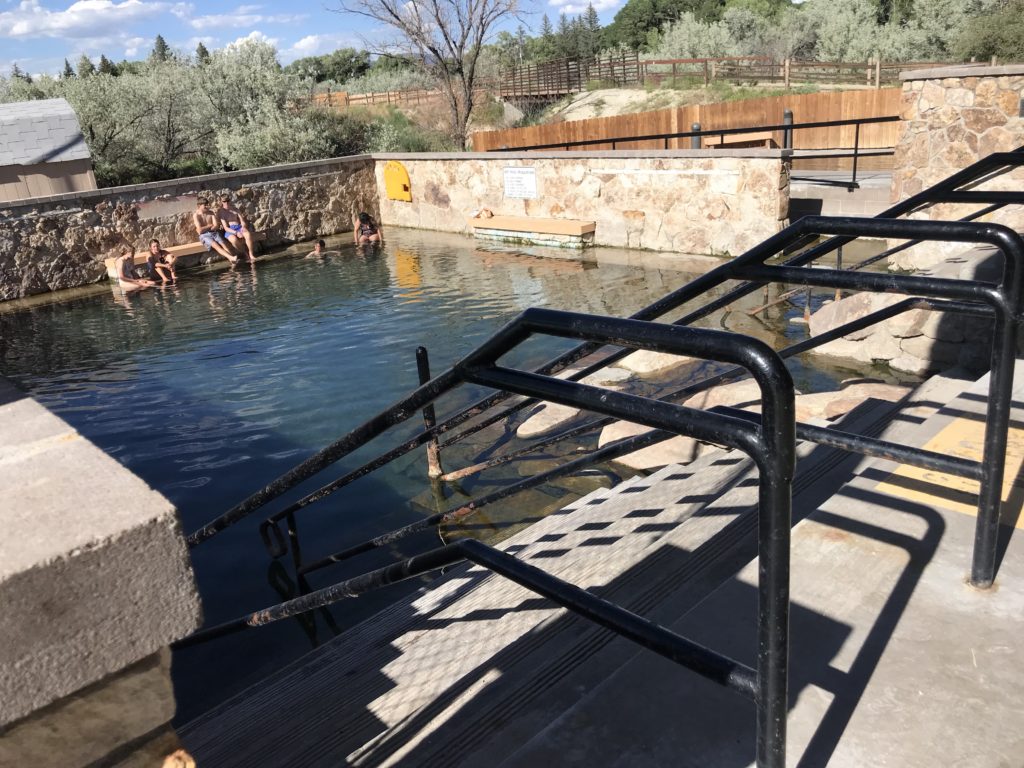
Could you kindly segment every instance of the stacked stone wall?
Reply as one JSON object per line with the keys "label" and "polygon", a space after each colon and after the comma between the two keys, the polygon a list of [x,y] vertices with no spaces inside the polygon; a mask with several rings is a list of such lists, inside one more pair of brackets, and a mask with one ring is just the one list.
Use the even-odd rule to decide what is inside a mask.
{"label": "stacked stone wall", "polygon": [[351,230],[353,214],[363,209],[378,215],[373,160],[366,156],[327,161],[296,164],[147,184],[32,199],[0,210],[0,301],[97,282],[107,277],[103,259],[115,254],[117,247],[125,241],[144,251],[152,237],[168,246],[197,241],[192,219],[196,197],[229,193],[257,231],[266,233],[266,245],[273,246]]}
{"label": "stacked stone wall", "polygon": [[[739,254],[785,227],[789,211],[788,171],[778,150],[652,152],[466,153],[455,155],[379,155],[377,173],[381,213],[385,223],[431,230],[472,233],[466,219],[476,210],[485,207],[500,215],[596,221],[594,244],[697,254]],[[388,200],[384,193],[383,160],[400,160],[409,173],[413,202]],[[505,197],[504,168],[535,168],[537,191],[535,200]]]}
{"label": "stacked stone wall", "polygon": [[[892,194],[892,202],[905,200],[991,153],[1013,150],[1024,143],[1024,119],[1021,115],[1021,100],[1024,95],[1024,64],[1001,67],[962,67],[927,70],[904,73],[901,110],[901,134],[895,149]],[[917,269],[929,267],[965,248],[961,243],[921,245],[899,254],[892,262],[894,268]],[[981,206],[957,204],[938,204],[914,214],[910,218],[948,220],[962,218]],[[1000,223],[1024,232],[1024,209],[1020,206],[1008,206],[981,219]],[[1024,186],[1024,170],[1017,170],[983,183],[979,189],[1020,191]]]}

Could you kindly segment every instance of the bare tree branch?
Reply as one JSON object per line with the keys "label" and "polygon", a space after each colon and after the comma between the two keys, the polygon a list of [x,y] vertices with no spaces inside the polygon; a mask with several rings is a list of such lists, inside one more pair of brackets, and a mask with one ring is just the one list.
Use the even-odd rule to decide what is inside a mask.
{"label": "bare tree branch", "polygon": [[351,13],[368,18],[396,33],[396,40],[389,48],[392,55],[397,51],[415,56],[437,79],[449,107],[451,137],[458,145],[464,147],[467,139],[469,118],[473,107],[478,57],[498,23],[505,18],[518,18],[518,0],[339,0],[338,12]]}

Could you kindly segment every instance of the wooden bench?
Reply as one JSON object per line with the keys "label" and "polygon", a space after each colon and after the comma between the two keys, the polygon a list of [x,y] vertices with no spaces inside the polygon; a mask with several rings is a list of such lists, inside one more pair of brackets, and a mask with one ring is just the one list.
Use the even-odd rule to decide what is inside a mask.
{"label": "wooden bench", "polygon": [[761,131],[738,134],[728,134],[724,136],[705,135],[702,140],[705,147],[712,148],[751,148],[755,147],[774,148],[779,147],[773,131]]}
{"label": "wooden bench", "polygon": [[592,221],[506,216],[496,216],[482,218],[468,218],[467,222],[478,238],[502,242],[531,244],[573,248],[583,248],[592,244],[597,224]]}
{"label": "wooden bench", "polygon": [[[163,249],[177,258],[206,253],[207,249],[200,241],[181,245],[163,247]],[[104,259],[104,263],[108,276],[112,279],[118,279],[115,264],[118,256]],[[134,262],[135,267],[145,264],[149,257],[148,244],[146,250],[135,253]],[[254,236],[255,241],[259,242],[266,239],[266,232],[256,232]],[[191,263],[183,266],[193,266]]]}

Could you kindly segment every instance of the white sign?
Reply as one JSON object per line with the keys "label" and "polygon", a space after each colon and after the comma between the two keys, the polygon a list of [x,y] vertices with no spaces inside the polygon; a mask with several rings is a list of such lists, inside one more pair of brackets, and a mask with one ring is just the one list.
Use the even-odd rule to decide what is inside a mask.
{"label": "white sign", "polygon": [[504,172],[504,194],[506,198],[531,199],[537,199],[538,195],[537,191],[536,170],[531,167],[505,167]]}

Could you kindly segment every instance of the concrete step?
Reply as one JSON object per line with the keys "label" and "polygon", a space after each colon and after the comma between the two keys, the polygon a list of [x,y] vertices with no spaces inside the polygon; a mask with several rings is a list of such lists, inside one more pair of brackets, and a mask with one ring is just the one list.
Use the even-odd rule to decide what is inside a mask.
{"label": "concrete step", "polygon": [[[1009,662],[1024,650],[1024,544],[1009,535],[1019,518],[1024,489],[1020,444],[1011,448],[1013,485],[1007,488],[1003,554],[996,589],[980,592],[966,586],[975,518],[956,506],[963,500],[949,490],[959,482],[877,460],[863,461],[855,476],[795,527],[793,534],[790,698],[788,765],[858,767],[867,765],[996,767],[1020,764],[1024,743],[1018,726],[1024,716],[1024,670]],[[754,712],[750,703],[649,653],[636,654],[512,752],[476,755],[464,765],[539,766],[568,764],[620,766],[748,766],[754,753]],[[882,435],[888,439],[968,454],[978,448],[978,425],[984,423],[985,380],[974,384],[944,380],[923,388],[915,398],[923,402],[900,415]],[[755,662],[756,559],[690,611],[677,614],[671,625],[675,630],[748,663]],[[1015,443],[1024,433],[1024,377],[1019,376],[1014,398]]]}
{"label": "concrete step", "polygon": [[[455,568],[432,589],[391,608],[185,727],[181,737],[201,762],[217,765],[242,765],[258,759],[266,764],[333,765],[346,758],[350,765],[416,764],[471,765],[470,754],[506,755],[570,706],[582,690],[597,685],[635,653],[635,648],[506,581],[475,567]],[[670,617],[696,604],[754,556],[757,478],[749,458],[717,450],[684,468],[673,466],[589,495],[503,543],[504,550],[645,615]],[[859,462],[859,458],[828,449],[803,445],[795,490],[795,506],[798,517],[827,499]],[[872,401],[844,420],[845,428],[875,434],[892,420],[894,405]]]}

